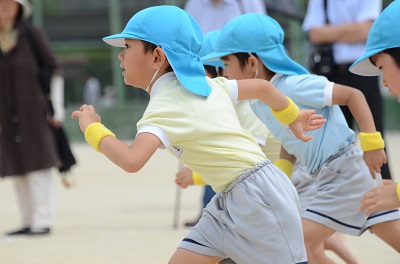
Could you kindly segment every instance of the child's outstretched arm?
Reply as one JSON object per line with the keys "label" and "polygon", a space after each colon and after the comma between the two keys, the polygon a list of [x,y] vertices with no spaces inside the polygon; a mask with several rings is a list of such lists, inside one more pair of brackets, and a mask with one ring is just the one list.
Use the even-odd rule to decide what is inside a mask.
{"label": "child's outstretched arm", "polygon": [[305,135],[304,132],[321,128],[326,121],[322,116],[323,115],[315,114],[314,110],[299,110],[296,104],[289,99],[272,84],[266,80],[258,79],[253,79],[249,80],[238,80],[238,100],[256,99],[260,100],[271,108],[274,115],[282,124],[288,125],[295,136],[301,140],[307,142],[313,138],[309,135]]}
{"label": "child's outstretched arm", "polygon": [[74,111],[72,114],[73,119],[78,118],[81,131],[85,134],[85,138],[91,146],[95,148],[98,151],[103,153],[107,158],[127,172],[137,172],[144,166],[158,148],[161,143],[159,138],[149,133],[142,133],[137,136],[130,146],[129,145],[115,138],[115,135],[103,125],[101,123],[101,117],[96,112],[94,107],[90,105],[82,105],[79,110]]}
{"label": "child's outstretched arm", "polygon": [[375,178],[375,173],[380,173],[382,165],[388,161],[384,149],[384,142],[380,133],[376,129],[373,117],[367,102],[362,92],[351,87],[338,84],[334,84],[332,99],[332,104],[337,105],[344,105],[348,106],[360,129],[360,133],[361,147],[364,152],[364,159],[370,170],[372,177]]}

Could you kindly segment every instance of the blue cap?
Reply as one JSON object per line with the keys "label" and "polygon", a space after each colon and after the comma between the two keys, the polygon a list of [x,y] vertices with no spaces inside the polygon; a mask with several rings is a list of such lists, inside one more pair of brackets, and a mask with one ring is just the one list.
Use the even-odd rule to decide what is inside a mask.
{"label": "blue cap", "polygon": [[279,23],[270,17],[264,14],[248,13],[235,18],[229,21],[222,29],[217,41],[217,45],[215,51],[201,58],[203,60],[211,60],[229,55],[230,54],[242,52],[249,53],[256,53],[266,67],[274,72],[286,75],[296,75],[309,73],[305,68],[291,59],[286,53],[283,45],[284,33]]}
{"label": "blue cap", "polygon": [[350,72],[360,75],[367,76],[374,76],[382,74],[380,70],[370,62],[369,58],[387,49],[400,47],[400,1],[398,0],[392,2],[389,6],[385,8],[378,18],[374,22],[369,32],[366,46],[366,50],[362,56],[349,67]]}
{"label": "blue cap", "polygon": [[211,92],[211,88],[207,82],[204,67],[198,54],[201,48],[203,35],[199,25],[187,12],[175,6],[156,6],[142,10],[134,15],[127,24],[124,30],[120,33],[103,38],[104,41],[110,45],[118,47],[124,47],[125,43],[125,39],[138,39],[152,43],[162,48],[180,83],[188,90],[196,94],[208,97]]}
{"label": "blue cap", "polygon": [[[215,30],[204,34],[203,37],[203,44],[199,54],[200,57],[204,56],[214,51],[216,47],[217,40],[220,33],[220,30]],[[224,64],[221,60],[217,59],[217,60],[208,61],[206,60],[202,60],[203,65],[224,68]]]}

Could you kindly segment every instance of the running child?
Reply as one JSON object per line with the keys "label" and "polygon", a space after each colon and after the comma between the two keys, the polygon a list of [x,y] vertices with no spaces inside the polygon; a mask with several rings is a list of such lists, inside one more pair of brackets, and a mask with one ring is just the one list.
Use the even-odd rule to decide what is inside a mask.
{"label": "running child", "polygon": [[[323,251],[322,243],[337,231],[351,235],[359,236],[368,229],[400,253],[400,213],[396,210],[373,213],[368,217],[358,211],[360,199],[375,185],[373,178],[379,172],[381,165],[386,162],[386,155],[383,149],[384,143],[380,133],[376,131],[372,115],[363,94],[359,91],[350,87],[332,83],[324,77],[310,74],[301,66],[290,59],[286,54],[283,46],[284,32],[276,21],[266,15],[252,14],[245,14],[228,22],[221,31],[215,52],[203,57],[202,60],[221,59],[225,65],[225,72],[228,78],[259,78],[268,80],[287,96],[293,99],[300,108],[313,109],[327,118],[327,123],[319,130],[308,132],[315,139],[306,143],[296,139],[282,125],[275,121],[268,106],[257,100],[252,106],[257,115],[267,126],[275,137],[281,142],[287,154],[281,156],[285,161],[279,165],[283,168],[291,168],[296,158],[306,165],[307,171],[315,180],[317,191],[303,215],[303,227],[309,263],[316,263]],[[338,105],[348,105],[361,131],[360,136],[362,151],[354,145],[355,133],[349,128]]]}
{"label": "running child", "polygon": [[[295,159],[290,162],[285,159],[279,159],[279,152],[277,147],[280,147],[280,143],[269,132],[270,136],[267,142],[272,142],[272,145],[270,144],[262,148],[268,159],[283,170],[289,177],[296,188],[300,201],[302,211],[303,213],[311,202],[317,191],[314,179],[308,175],[305,165],[298,161],[295,162],[294,166],[291,164],[297,159]],[[358,263],[356,258],[346,245],[343,234],[336,232],[325,241],[324,242],[324,249],[331,250],[347,263],[351,264]],[[195,184],[204,184],[200,176],[200,175],[185,168],[176,175],[176,181],[182,187],[186,187]],[[250,70],[247,75],[245,74],[235,74],[232,78],[238,79],[259,78],[257,70]],[[295,66],[298,65],[291,60],[292,67],[296,67],[295,71],[301,74],[309,73],[304,68]],[[205,47],[210,47],[208,53],[210,53],[216,48],[217,40],[216,38],[214,45],[207,45],[206,40],[204,40],[202,51],[204,51]],[[202,60],[203,64],[216,63],[221,60]],[[240,111],[237,111],[238,115],[243,127],[247,129],[251,132],[254,131],[248,129],[240,117]],[[328,258],[321,250],[319,260],[325,260]],[[245,37],[251,38],[254,32],[250,29]],[[288,66],[291,63],[285,62]],[[279,144],[273,144],[277,141]],[[256,118],[258,122],[260,119]],[[236,41],[236,39],[231,40]]]}
{"label": "running child", "polygon": [[144,9],[133,16],[121,33],[105,37],[104,41],[110,45],[124,48],[118,56],[126,84],[146,90],[150,95],[150,100],[142,118],[137,124],[138,132],[133,142],[129,145],[115,138],[114,134],[101,123],[101,119],[92,105],[84,105],[72,113],[72,118],[79,118],[79,125],[89,144],[102,153],[115,164],[128,172],[134,173],[142,168],[158,148],[164,147],[180,161],[203,176],[204,180],[218,192],[207,206],[198,224],[188,232],[168,263],[216,263],[229,257],[237,263],[308,263],[304,244],[299,205],[296,190],[284,174],[268,161],[251,134],[241,127],[231,100],[258,98],[270,106],[275,116],[290,128],[294,135],[305,141],[311,140],[312,136],[303,134],[304,130],[319,129],[326,120],[309,110],[299,111],[296,105],[269,82],[262,80],[252,80],[234,81],[223,78],[211,79],[206,78],[203,66],[198,55],[202,42],[202,34],[199,25],[188,13],[175,6],[157,6]]}
{"label": "running child", "polygon": [[[382,82],[385,87],[388,87],[390,94],[394,95],[400,100],[400,21],[399,17],[400,13],[400,1],[396,0],[389,5],[374,22],[369,32],[365,53],[350,67],[350,71],[356,74],[367,76],[375,76],[383,74],[383,78]],[[383,185],[375,188],[365,195],[360,206],[360,211],[365,211],[365,215],[370,215],[373,211],[388,210],[400,207],[400,183],[397,184],[390,180],[384,180]]]}
{"label": "running child", "polygon": [[[272,163],[279,158],[279,154],[281,145],[271,134],[265,125],[260,121],[251,108],[248,99],[243,101],[238,101],[235,108],[239,121],[244,129],[248,131],[252,134],[266,156]],[[206,185],[206,182],[202,179],[200,175],[192,171],[186,167],[184,167],[176,174],[175,183],[182,188],[186,188],[191,185]],[[220,30],[214,30],[203,35],[203,43],[199,55],[200,57],[208,54],[214,50],[216,45],[217,39],[220,33]],[[223,76],[224,66],[221,60],[214,60],[212,61],[202,61],[207,77],[212,78]]]}

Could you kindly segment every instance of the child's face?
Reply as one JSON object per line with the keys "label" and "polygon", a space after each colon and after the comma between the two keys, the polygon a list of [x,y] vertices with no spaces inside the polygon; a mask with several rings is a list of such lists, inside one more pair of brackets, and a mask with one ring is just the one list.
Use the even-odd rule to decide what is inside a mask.
{"label": "child's face", "polygon": [[131,39],[125,39],[125,47],[122,51],[118,56],[118,57],[121,62],[120,67],[125,70],[121,73],[124,77],[124,82],[128,85],[145,89],[148,85],[153,74],[154,74],[154,70],[151,68],[152,64],[152,53],[150,52],[145,53],[144,50],[143,42],[139,40]]}
{"label": "child's face", "polygon": [[255,77],[255,73],[247,63],[244,68],[241,68],[240,63],[237,57],[231,54],[223,58],[222,61],[225,65],[225,74],[228,79],[234,79],[238,80],[247,79],[252,79]]}
{"label": "child's face", "polygon": [[379,53],[373,56],[373,58],[376,66],[382,71],[383,78],[382,79],[382,84],[389,89],[390,94],[391,94],[397,97],[400,103],[400,69],[394,60],[389,54],[385,53]]}

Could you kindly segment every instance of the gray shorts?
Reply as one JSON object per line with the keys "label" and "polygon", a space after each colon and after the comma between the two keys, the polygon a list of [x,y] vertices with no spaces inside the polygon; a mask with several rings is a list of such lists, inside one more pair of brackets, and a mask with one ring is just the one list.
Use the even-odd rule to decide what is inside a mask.
{"label": "gray shorts", "polygon": [[304,242],[301,221],[301,212],[297,193],[293,185],[283,172],[266,160],[255,167],[247,171],[233,182],[223,191],[216,194],[204,210],[202,217],[197,225],[190,230],[178,247],[209,256],[218,256],[224,258],[230,258],[237,263],[307,263],[307,257]]}
{"label": "gray shorts", "polygon": [[351,235],[359,236],[372,225],[383,222],[400,219],[400,214],[398,210],[384,211],[376,212],[367,217],[364,213],[359,212],[360,201],[367,192],[376,185],[370,174],[369,170],[363,159],[363,152],[357,147],[352,144],[350,144],[324,163],[315,175],[317,191],[312,201],[304,213],[303,217],[316,222],[343,233]]}
{"label": "gray shorts", "polygon": [[296,160],[294,167],[292,175],[290,179],[295,187],[298,194],[301,207],[303,213],[307,208],[314,198],[316,194],[317,190],[314,178],[311,177],[308,173],[306,167],[302,162]]}

